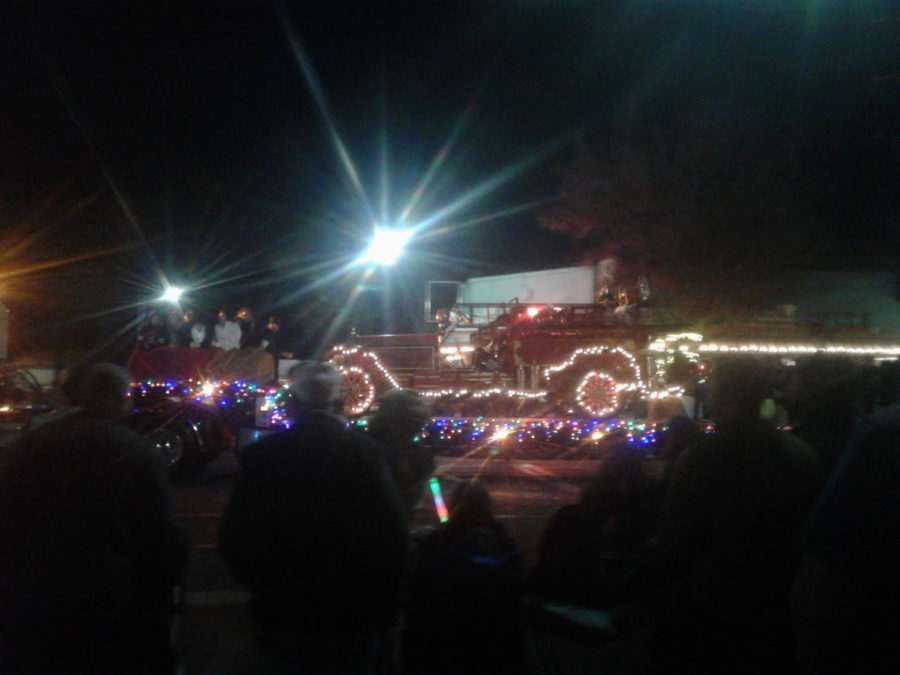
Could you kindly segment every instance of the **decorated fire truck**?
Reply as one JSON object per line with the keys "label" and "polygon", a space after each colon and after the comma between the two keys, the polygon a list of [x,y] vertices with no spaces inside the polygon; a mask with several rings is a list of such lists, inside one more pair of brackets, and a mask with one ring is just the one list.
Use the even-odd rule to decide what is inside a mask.
{"label": "decorated fire truck", "polygon": [[812,355],[845,356],[868,362],[898,358],[900,343],[873,334],[862,317],[845,312],[815,319],[774,313],[743,322],[708,325],[699,331],[653,303],[647,281],[639,278],[631,285],[618,284],[607,263],[471,279],[464,282],[429,282],[424,310],[436,329],[422,334],[354,335],[334,348],[328,356],[342,370],[346,386],[346,412],[360,416],[371,410],[379,394],[392,387],[414,388],[433,401],[435,415],[461,417],[488,416],[548,417],[565,416],[600,418],[616,414],[641,417],[672,413],[703,376],[703,369],[735,354],[752,354],[785,367]]}
{"label": "decorated fire truck", "polygon": [[[748,321],[693,327],[654,303],[645,279],[621,285],[605,264],[476,278],[463,282],[429,282],[424,310],[434,329],[413,334],[352,335],[326,355],[344,374],[346,414],[362,418],[374,410],[379,395],[390,388],[414,388],[432,401],[435,417],[476,419],[483,418],[574,420],[581,436],[594,434],[600,427],[576,423],[588,417],[605,428],[622,420],[662,422],[679,413],[693,414],[687,405],[706,369],[736,354],[748,354],[785,368],[816,355],[848,357],[867,363],[900,358],[900,342],[872,329],[863,315],[845,311],[813,316],[776,312]],[[264,434],[289,424],[285,410],[286,378],[272,382],[272,363],[260,349],[220,353],[197,349],[169,347],[132,355],[129,366],[134,376],[135,428],[149,436],[170,466],[189,474],[223,450],[238,449]],[[570,439],[574,432],[564,425],[552,432]],[[0,412],[19,413],[13,404],[0,406]],[[282,376],[293,365],[281,360]]]}

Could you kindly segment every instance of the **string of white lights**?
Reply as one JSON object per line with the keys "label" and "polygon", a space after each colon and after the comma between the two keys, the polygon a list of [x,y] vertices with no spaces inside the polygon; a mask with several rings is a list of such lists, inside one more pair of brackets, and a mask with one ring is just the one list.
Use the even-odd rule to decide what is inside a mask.
{"label": "string of white lights", "polygon": [[[339,355],[345,359],[350,357],[354,357],[354,361],[358,364],[362,361],[367,361],[388,381],[393,388],[402,388],[399,382],[374,352],[368,351],[363,351],[361,347],[350,345],[338,345],[333,349]],[[335,363],[335,356],[330,359]]]}
{"label": "string of white lights", "polygon": [[582,357],[612,354],[617,354],[623,357],[634,373],[634,379],[642,392],[646,389],[642,379],[639,365],[635,356],[631,353],[621,347],[611,347],[604,345],[596,345],[589,347],[584,347],[577,349],[564,361],[553,366],[547,367],[543,372],[544,377],[549,380],[553,375],[562,371],[570,367]]}
{"label": "string of white lights", "polygon": [[495,387],[494,388],[482,390],[460,389],[451,389],[447,388],[436,390],[426,390],[421,392],[423,396],[430,398],[455,397],[460,397],[471,396],[474,398],[483,398],[491,396],[506,396],[510,398],[518,398],[535,399],[547,396],[548,392],[544,390],[536,391],[512,390]]}
{"label": "string of white lights", "polygon": [[865,345],[827,344],[730,344],[711,343],[699,345],[699,352],[724,353],[761,353],[784,354],[836,354],[859,355],[900,355],[900,345]]}

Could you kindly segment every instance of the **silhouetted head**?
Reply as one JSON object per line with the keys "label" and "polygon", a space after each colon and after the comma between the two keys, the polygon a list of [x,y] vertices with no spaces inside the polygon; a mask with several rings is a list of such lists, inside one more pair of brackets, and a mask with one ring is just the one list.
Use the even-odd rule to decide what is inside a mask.
{"label": "silhouetted head", "polygon": [[224,325],[228,320],[228,314],[226,310],[220,309],[217,315],[217,320],[220,325]]}
{"label": "silhouetted head", "polygon": [[470,527],[482,525],[492,520],[492,501],[489,493],[482,483],[475,480],[471,480],[456,486],[451,495],[449,500],[450,516],[449,521],[451,525],[458,527]]}
{"label": "silhouetted head", "polygon": [[430,419],[431,412],[429,403],[416,391],[411,389],[390,389],[379,398],[377,411],[370,422],[370,430],[374,436],[383,441],[406,443],[412,440],[415,436]]}
{"label": "silhouetted head", "polygon": [[588,510],[604,516],[615,515],[628,509],[635,501],[643,499],[655,490],[656,482],[650,474],[643,458],[630,444],[624,442],[619,444],[612,454],[604,460],[584,490],[579,503]]}
{"label": "silhouetted head", "polygon": [[617,451],[603,463],[586,488],[579,503],[579,509],[605,537],[614,537],[615,545],[628,547],[645,541],[651,532],[658,512],[659,498],[659,482],[649,471],[641,453],[627,443],[621,445]]}
{"label": "silhouetted head", "polygon": [[75,382],[71,388],[74,403],[80,406],[89,414],[116,419],[123,417],[130,411],[130,375],[128,371],[120,366],[109,363],[100,363],[89,366],[78,374],[79,381]]}
{"label": "silhouetted head", "polygon": [[305,361],[292,368],[289,374],[291,382],[290,387],[298,407],[298,415],[303,415],[318,411],[334,412],[340,408],[342,393],[341,389],[342,381],[341,375],[337,368],[329,362]]}
{"label": "silhouetted head", "polygon": [[771,391],[771,382],[764,364],[754,357],[735,357],[722,360],[716,364],[710,379],[709,402],[715,422],[719,425],[745,422],[759,419],[761,404]]}
{"label": "silhouetted head", "polygon": [[789,398],[789,410],[792,422],[802,422],[817,419],[829,419],[837,423],[847,423],[847,419],[859,411],[863,390],[860,368],[849,359],[818,356],[799,362],[795,370],[795,378],[793,389]]}
{"label": "silhouetted head", "polygon": [[663,442],[662,457],[670,464],[675,462],[684,451],[704,438],[705,434],[691,419],[683,415],[679,415],[670,419],[662,438]]}

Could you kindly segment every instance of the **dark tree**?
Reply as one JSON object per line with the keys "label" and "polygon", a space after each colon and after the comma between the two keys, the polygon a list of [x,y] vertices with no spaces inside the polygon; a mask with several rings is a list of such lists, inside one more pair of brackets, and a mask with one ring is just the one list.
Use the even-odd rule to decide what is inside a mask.
{"label": "dark tree", "polygon": [[638,135],[618,133],[605,143],[579,142],[569,163],[559,171],[561,182],[560,200],[537,216],[541,227],[568,235],[579,244],[583,263],[611,257],[617,260],[618,276],[625,283],[642,275],[650,279],[658,301],[667,304],[686,318],[714,320],[749,316],[784,302],[800,271],[805,265],[811,221],[801,182],[792,170],[791,147],[722,128],[717,124],[672,138],[658,133]]}

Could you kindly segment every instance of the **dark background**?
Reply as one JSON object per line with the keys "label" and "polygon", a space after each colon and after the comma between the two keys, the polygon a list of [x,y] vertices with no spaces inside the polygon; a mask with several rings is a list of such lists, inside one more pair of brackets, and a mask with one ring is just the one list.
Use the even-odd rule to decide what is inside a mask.
{"label": "dark background", "polygon": [[[381,316],[380,329],[411,329],[421,316],[421,282],[566,265],[580,259],[577,244],[537,226],[537,213],[558,198],[558,168],[569,163],[576,141],[599,142],[622,128],[651,129],[664,136],[700,120],[728,120],[722,141],[782,164],[803,176],[803,196],[817,225],[807,234],[815,268],[893,269],[897,256],[898,20],[891,2],[856,0],[721,2],[510,0],[315,2],[239,1],[67,2],[6,0],[0,7],[0,300],[13,311],[13,353],[36,346],[69,345],[115,352],[131,345],[133,319],[169,282],[190,288],[186,304],[209,311],[248,303],[258,314],[281,313],[300,351],[309,351],[355,324]],[[425,176],[431,176],[408,220],[421,228],[407,256],[392,271],[362,280],[360,270],[342,268],[361,251],[375,221],[396,222]],[[342,160],[337,135],[356,169],[358,188]]]}

